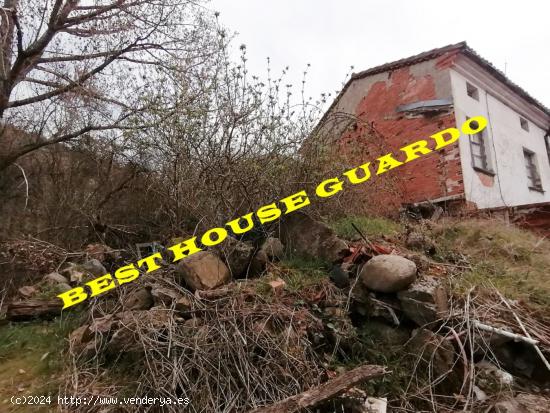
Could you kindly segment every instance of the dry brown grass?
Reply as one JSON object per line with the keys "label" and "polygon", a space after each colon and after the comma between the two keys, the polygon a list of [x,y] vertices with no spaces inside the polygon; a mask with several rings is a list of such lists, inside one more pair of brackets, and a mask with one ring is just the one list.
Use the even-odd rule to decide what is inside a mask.
{"label": "dry brown grass", "polygon": [[458,293],[463,293],[472,287],[479,286],[495,287],[507,297],[528,302],[542,310],[550,310],[550,241],[529,231],[523,230],[498,220],[444,220],[432,231],[438,245],[440,258],[465,264],[468,269],[459,276],[454,278],[454,287]]}

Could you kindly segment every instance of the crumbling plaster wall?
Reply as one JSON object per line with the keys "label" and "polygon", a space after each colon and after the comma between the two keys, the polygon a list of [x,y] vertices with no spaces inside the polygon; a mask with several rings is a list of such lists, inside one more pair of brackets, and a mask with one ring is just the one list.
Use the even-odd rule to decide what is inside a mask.
{"label": "crumbling plaster wall", "polygon": [[[426,100],[439,99],[451,99],[452,95],[449,68],[453,57],[446,55],[439,58],[426,61],[410,66],[354,80],[339,100],[332,112],[353,113],[358,123],[338,133],[340,146],[345,152],[351,152],[350,147],[357,153],[357,146],[362,147],[360,152],[364,161],[369,161],[380,155],[391,152],[397,152],[400,147],[418,140],[427,138],[440,130],[455,126],[455,119],[452,108],[439,114],[409,114],[397,112],[397,106]],[[375,198],[389,209],[401,204],[435,199],[463,193],[462,168],[457,144],[426,156],[388,172],[374,179],[397,181],[397,191],[378,191]],[[361,135],[363,123],[367,124],[377,132],[376,137],[383,142],[366,141]]]}

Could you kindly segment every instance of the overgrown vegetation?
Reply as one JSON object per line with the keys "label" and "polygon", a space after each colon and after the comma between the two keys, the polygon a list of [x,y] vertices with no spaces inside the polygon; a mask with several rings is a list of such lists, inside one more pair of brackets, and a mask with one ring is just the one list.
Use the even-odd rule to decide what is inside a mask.
{"label": "overgrown vegetation", "polygon": [[439,260],[454,261],[462,271],[460,275],[453,278],[454,289],[460,294],[476,286],[493,286],[509,298],[522,300],[550,311],[550,253],[550,242],[542,237],[528,231],[520,229],[497,220],[478,220],[460,221],[446,220],[437,226],[433,233],[437,246]]}
{"label": "overgrown vegetation", "polygon": [[377,237],[386,236],[391,237],[397,235],[401,229],[401,226],[397,222],[387,218],[379,217],[355,216],[352,215],[343,217],[331,223],[331,225],[337,235],[345,239],[357,239],[361,237],[359,235],[352,225],[353,223],[365,236]]}
{"label": "overgrown vegetation", "polygon": [[[61,375],[64,371],[68,360],[66,352],[68,335],[79,323],[79,315],[59,317],[51,322],[44,322],[38,321],[32,322],[7,324],[0,327],[0,371],[0,411],[27,412],[30,407],[24,405],[16,406],[10,404],[9,397],[16,395],[56,395],[61,384]],[[39,406],[32,411],[44,412],[51,411],[51,407]]]}

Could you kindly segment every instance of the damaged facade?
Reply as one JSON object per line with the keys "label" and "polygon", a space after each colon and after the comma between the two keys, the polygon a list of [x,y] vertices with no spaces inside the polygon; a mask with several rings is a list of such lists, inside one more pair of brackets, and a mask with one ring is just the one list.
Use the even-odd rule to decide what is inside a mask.
{"label": "damaged facade", "polygon": [[[407,164],[392,173],[392,191],[377,192],[377,197],[386,208],[397,208],[407,205],[428,202],[461,209],[517,208],[526,205],[543,205],[550,202],[550,110],[509,80],[499,71],[462,42],[373,68],[353,75],[323,118],[322,128],[329,127],[343,152],[357,154],[359,146],[361,156],[393,151],[408,142],[424,139],[442,129],[462,124],[467,118],[481,115],[489,120],[489,127],[480,134],[461,138],[458,144],[424,157],[421,162]],[[371,137],[365,139],[365,132]]]}

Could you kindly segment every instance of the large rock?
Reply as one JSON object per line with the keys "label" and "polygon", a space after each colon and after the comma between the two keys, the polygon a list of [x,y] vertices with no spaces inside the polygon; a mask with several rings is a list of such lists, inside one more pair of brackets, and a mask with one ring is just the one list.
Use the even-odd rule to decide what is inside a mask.
{"label": "large rock", "polygon": [[401,304],[401,307],[406,316],[420,326],[432,323],[446,316],[448,309],[447,289],[439,279],[425,276],[417,280],[409,286],[406,290],[398,292],[397,296]]}
{"label": "large rock", "polygon": [[227,266],[214,254],[206,251],[201,251],[186,258],[179,262],[176,268],[176,272],[191,290],[208,290],[216,288],[224,284],[230,280],[230,272]]}
{"label": "large rock", "polygon": [[278,238],[272,237],[268,237],[261,246],[260,250],[271,260],[275,259],[279,260],[283,257],[284,253],[284,247],[282,243]]}
{"label": "large rock", "polygon": [[254,247],[244,242],[238,240],[232,237],[228,237],[224,242],[213,249],[217,254],[227,265],[231,274],[234,278],[242,276],[247,273],[252,258],[254,254]]}
{"label": "large rock", "polygon": [[410,354],[417,355],[419,364],[420,369],[431,368],[435,377],[444,376],[454,371],[455,357],[455,351],[453,345],[443,337],[436,334],[429,330],[424,329],[420,329],[413,332],[413,336],[406,346]]}
{"label": "large rock", "polygon": [[104,275],[108,272],[107,271],[106,269],[100,261],[96,259],[91,259],[82,264],[81,267],[82,269],[97,277]]}
{"label": "large rock", "polygon": [[374,257],[365,264],[361,270],[360,275],[361,280],[364,285],[371,290],[386,293],[393,293],[403,290],[416,280],[417,269],[415,263],[407,259],[397,255],[379,255]]}
{"label": "large rock", "polygon": [[266,268],[269,261],[269,257],[267,255],[264,251],[260,249],[254,255],[251,261],[249,268],[248,275],[252,277],[259,276]]}
{"label": "large rock", "polygon": [[341,260],[349,251],[347,244],[336,236],[333,230],[323,223],[317,221],[302,213],[294,212],[284,219],[280,226],[281,238],[282,242],[291,252],[313,258],[318,258],[332,263]]}

